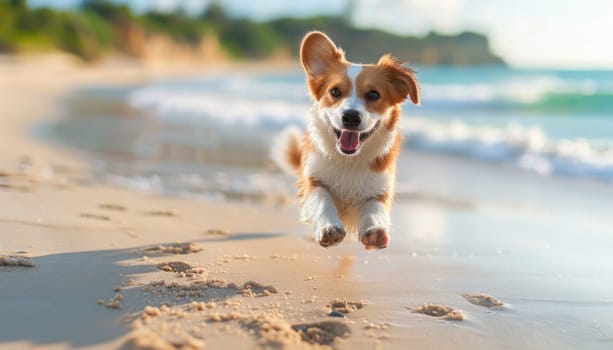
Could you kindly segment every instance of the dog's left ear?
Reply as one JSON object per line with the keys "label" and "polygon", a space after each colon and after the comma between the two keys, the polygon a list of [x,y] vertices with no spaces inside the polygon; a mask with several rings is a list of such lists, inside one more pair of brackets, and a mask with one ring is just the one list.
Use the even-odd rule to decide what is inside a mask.
{"label": "dog's left ear", "polygon": [[414,104],[419,105],[420,101],[420,89],[418,81],[413,70],[404,66],[396,59],[390,55],[385,55],[380,58],[377,65],[384,69],[388,80],[393,85],[393,90],[394,100],[398,103],[403,102],[408,96]]}
{"label": "dog's left ear", "polygon": [[301,62],[306,72],[312,76],[319,76],[325,74],[329,67],[336,62],[341,62],[344,58],[344,54],[325,33],[317,31],[313,31],[306,34],[302,42],[300,52]]}

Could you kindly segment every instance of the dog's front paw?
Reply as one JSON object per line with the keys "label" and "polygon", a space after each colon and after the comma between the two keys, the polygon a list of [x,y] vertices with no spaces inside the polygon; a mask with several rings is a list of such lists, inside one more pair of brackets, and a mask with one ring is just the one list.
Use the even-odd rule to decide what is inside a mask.
{"label": "dog's front paw", "polygon": [[337,244],[341,242],[344,238],[346,234],[345,229],[330,225],[323,228],[316,232],[316,239],[322,247],[329,247]]}
{"label": "dog's front paw", "polygon": [[378,227],[374,227],[369,229],[364,233],[361,236],[360,240],[367,250],[382,249],[388,247],[390,242],[390,236],[388,230],[385,228]]}

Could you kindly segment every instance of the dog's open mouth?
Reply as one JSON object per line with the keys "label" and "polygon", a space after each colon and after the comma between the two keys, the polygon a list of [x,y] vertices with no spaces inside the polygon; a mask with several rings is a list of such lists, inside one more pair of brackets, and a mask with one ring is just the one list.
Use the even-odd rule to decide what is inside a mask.
{"label": "dog's open mouth", "polygon": [[337,137],[339,150],[344,154],[349,155],[355,154],[360,148],[362,143],[369,137],[372,135],[379,125],[379,121],[375,126],[368,131],[364,132],[360,132],[351,130],[340,130],[334,129]]}

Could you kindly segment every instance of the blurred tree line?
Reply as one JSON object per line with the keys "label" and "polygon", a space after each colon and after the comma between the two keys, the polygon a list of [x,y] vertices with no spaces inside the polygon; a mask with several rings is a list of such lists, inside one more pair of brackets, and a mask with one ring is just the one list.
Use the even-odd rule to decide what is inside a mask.
{"label": "blurred tree line", "polygon": [[88,61],[94,61],[110,51],[136,56],[148,37],[164,36],[181,45],[198,46],[206,35],[213,35],[218,39],[224,52],[234,59],[266,59],[283,49],[296,58],[300,40],[307,31],[315,29],[325,31],[348,52],[350,60],[367,62],[376,60],[380,53],[390,52],[403,59],[413,63],[430,64],[502,64],[502,60],[490,52],[487,38],[481,34],[467,32],[452,36],[430,33],[426,37],[401,36],[387,33],[379,30],[354,28],[346,17],[323,16],[307,18],[281,18],[262,22],[232,18],[219,3],[214,2],[201,14],[195,16],[179,11],[170,13],[150,12],[136,15],[129,6],[102,0],[85,0],[79,8],[73,11],[64,11],[45,8],[30,8],[25,0],[0,0],[0,51],[13,53],[57,49],[74,54]]}

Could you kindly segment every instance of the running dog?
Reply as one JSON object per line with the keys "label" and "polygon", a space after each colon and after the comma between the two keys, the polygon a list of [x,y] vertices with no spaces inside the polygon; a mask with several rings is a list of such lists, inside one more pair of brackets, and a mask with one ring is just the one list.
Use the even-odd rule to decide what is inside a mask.
{"label": "running dog", "polygon": [[298,176],[298,195],[302,206],[301,221],[314,224],[314,238],[322,247],[328,247],[341,243],[347,232],[356,233],[366,249],[382,249],[390,245],[390,209],[394,192],[397,159],[402,143],[402,137],[398,127],[401,111],[401,104],[408,98],[415,104],[419,104],[420,88],[414,72],[389,55],[382,56],[376,64],[358,64],[347,61],[343,51],[324,33],[316,31],[306,34],[301,45],[300,56],[310,94],[314,101],[306,133],[294,128],[287,128],[272,145],[272,157],[281,168]]}

